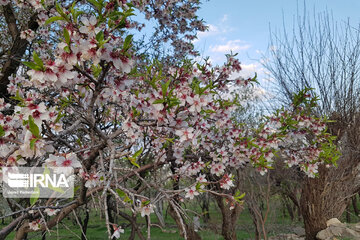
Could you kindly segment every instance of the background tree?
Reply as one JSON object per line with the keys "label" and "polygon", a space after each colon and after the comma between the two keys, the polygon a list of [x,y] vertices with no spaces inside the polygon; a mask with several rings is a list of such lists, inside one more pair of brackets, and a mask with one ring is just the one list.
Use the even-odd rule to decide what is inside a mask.
{"label": "background tree", "polygon": [[326,228],[326,220],[335,217],[340,217],[347,205],[349,198],[359,191],[360,183],[358,178],[360,158],[356,154],[359,150],[359,140],[360,78],[359,72],[360,68],[360,29],[352,26],[349,21],[338,23],[333,20],[331,15],[326,12],[309,16],[304,9],[304,16],[297,15],[291,32],[284,26],[283,32],[271,31],[271,39],[269,45],[269,55],[264,59],[263,64],[270,74],[275,83],[273,87],[278,101],[288,103],[292,101],[293,97],[292,93],[305,87],[313,88],[312,92],[318,94],[320,101],[316,109],[316,114],[328,115],[334,122],[328,125],[328,131],[337,136],[336,143],[339,147],[343,155],[340,160],[337,168],[329,169],[324,166],[319,169],[320,177],[315,179],[304,179],[301,197],[301,212],[304,219],[307,239],[315,239],[316,233],[322,229]]}

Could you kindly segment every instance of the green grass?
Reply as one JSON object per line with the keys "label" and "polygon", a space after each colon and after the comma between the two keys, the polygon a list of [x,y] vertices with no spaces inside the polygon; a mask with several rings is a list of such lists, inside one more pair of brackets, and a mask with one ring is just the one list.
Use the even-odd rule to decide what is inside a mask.
{"label": "green grass", "polygon": [[[46,239],[52,240],[59,239],[79,239],[81,232],[78,225],[73,221],[65,218],[62,222],[50,230],[50,234],[46,234]],[[199,231],[200,236],[205,240],[222,240],[221,231],[221,216],[213,203],[210,209],[210,221],[209,223],[210,229],[203,229]],[[99,215],[95,212],[91,212],[86,236],[88,240],[94,240],[107,239],[107,232],[104,218],[101,219]],[[164,233],[159,227],[151,227],[151,238],[157,240],[181,240],[181,237],[173,219],[168,214],[165,219],[166,225],[167,226]],[[248,232],[244,230],[239,230],[237,233],[238,239],[250,239],[252,236],[248,234]],[[145,218],[138,217],[138,222],[141,227],[144,236],[147,235],[145,222]],[[131,227],[127,227],[124,234],[121,235],[120,239],[128,239],[131,231]],[[30,239],[41,239],[41,233],[30,233],[28,237]],[[118,224],[124,226],[128,224],[127,221],[119,217]],[[151,223],[157,224],[158,222],[155,214],[151,214]],[[194,211],[201,212],[197,207],[189,206]],[[13,239],[15,234],[11,233],[6,239]],[[244,216],[243,221],[248,221],[245,219],[251,220]],[[191,217],[194,215],[189,212],[189,216]]]}
{"label": "green grass", "polygon": [[[287,214],[284,215],[281,209],[281,202],[277,201],[277,198],[272,200],[266,227],[269,236],[276,235],[282,233],[290,233],[295,226],[303,226],[302,222],[292,222]],[[57,226],[50,230],[50,234],[46,234],[48,240],[63,239],[69,240],[74,239],[78,239],[81,234],[79,227],[74,220],[66,218]],[[211,202],[209,214],[210,214],[210,220],[206,228],[199,231],[200,236],[205,240],[220,240],[224,238],[221,235],[221,215],[215,203]],[[98,214],[94,209],[90,214],[90,219],[87,232],[87,239],[90,240],[107,239],[107,232],[104,218],[100,218],[99,212]],[[176,240],[184,239],[179,236],[179,232],[173,219],[168,214],[165,219],[166,225],[165,233],[159,227],[151,227],[151,238],[157,240]],[[251,216],[247,208],[244,208],[238,220],[237,233],[237,239],[241,240],[254,239],[254,227]],[[192,209],[188,213],[191,220],[194,215],[193,211],[201,213],[200,207],[195,203],[187,203],[187,208]],[[145,237],[147,236],[145,219],[139,216],[137,220]],[[125,233],[121,235],[120,239],[127,239],[130,235],[131,227],[124,227]],[[41,239],[41,233],[30,233],[28,239]],[[127,221],[119,217],[116,223],[122,226],[128,225]],[[157,224],[158,222],[155,214],[151,214],[151,223]],[[6,239],[13,239],[15,233],[11,233]],[[6,226],[11,219],[7,219]],[[84,217],[80,214],[78,214],[80,218]],[[201,219],[202,226],[206,225],[204,224]],[[164,211],[166,211],[166,207],[164,205]],[[360,219],[354,219],[355,221]]]}

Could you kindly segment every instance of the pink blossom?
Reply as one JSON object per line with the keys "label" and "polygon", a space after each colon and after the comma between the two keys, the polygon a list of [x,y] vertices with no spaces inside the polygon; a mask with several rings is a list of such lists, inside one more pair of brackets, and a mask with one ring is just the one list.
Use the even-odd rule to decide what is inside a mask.
{"label": "pink blossom", "polygon": [[220,187],[224,189],[228,190],[232,187],[234,186],[233,182],[231,178],[232,178],[232,177],[231,173],[230,175],[225,174],[221,180],[220,181]]}
{"label": "pink blossom", "polygon": [[41,219],[37,219],[39,220],[35,220],[31,222],[29,222],[29,228],[33,230],[34,231],[36,231],[40,229],[40,225]]}
{"label": "pink blossom", "polygon": [[185,141],[192,140],[193,136],[194,138],[194,132],[193,134],[194,129],[191,127],[188,128],[179,130],[176,130],[176,136],[177,134],[180,138],[179,142],[180,141],[181,142]]}
{"label": "pink blossom", "polygon": [[116,238],[116,239],[120,238],[120,233],[124,233],[124,229],[123,229],[119,226],[117,226],[113,225],[113,227],[114,231],[112,236],[110,237],[112,238]]}
{"label": "pink blossom", "polygon": [[185,198],[189,198],[191,200],[196,196],[200,195],[199,194],[199,192],[197,191],[195,186],[194,186],[190,188],[187,188],[185,189],[186,193]]}
{"label": "pink blossom", "polygon": [[151,213],[154,213],[154,209],[155,205],[154,207],[153,205],[149,203],[150,204],[145,205],[140,208],[140,212],[142,217],[146,216],[150,216]]}
{"label": "pink blossom", "polygon": [[94,36],[95,35],[102,30],[98,27],[96,27],[97,23],[97,21],[96,17],[92,15],[90,18],[82,17],[81,18],[81,22],[85,25],[80,27],[79,31],[82,33]]}
{"label": "pink blossom", "polygon": [[43,211],[49,216],[52,216],[57,214],[60,210],[61,209],[57,209],[47,208]]}
{"label": "pink blossom", "polygon": [[32,29],[26,29],[28,30],[21,31],[20,36],[21,39],[25,39],[29,41],[31,41],[35,38],[35,34],[34,31],[30,30]]}

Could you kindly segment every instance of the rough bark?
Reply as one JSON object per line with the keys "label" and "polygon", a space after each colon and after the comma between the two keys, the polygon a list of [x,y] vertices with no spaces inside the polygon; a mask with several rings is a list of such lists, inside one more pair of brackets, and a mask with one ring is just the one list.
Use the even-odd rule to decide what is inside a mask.
{"label": "rough bark", "polygon": [[6,239],[6,236],[12,232],[22,221],[28,217],[28,214],[23,214],[25,215],[20,216],[14,220],[8,225],[1,230],[0,233],[0,240],[2,240]]}
{"label": "rough bark", "polygon": [[134,240],[135,238],[135,233],[137,234],[140,240],[145,240],[145,237],[142,235],[141,230],[138,225],[136,221],[136,215],[131,216],[124,212],[120,211],[117,213],[125,219],[129,221],[132,227],[131,233],[129,239],[130,240]]}
{"label": "rough bark", "polygon": [[[20,29],[18,29],[17,21],[11,3],[3,6],[3,14],[5,18],[6,24],[7,22],[9,32],[12,38],[13,43],[11,47],[8,52],[8,58],[2,67],[0,79],[0,98],[4,98],[8,102],[10,102],[10,96],[7,91],[7,86],[9,83],[9,78],[11,75],[16,73],[20,65],[22,57],[23,57],[29,44],[29,42],[25,39],[20,39]],[[37,22],[37,14],[35,14],[30,17],[27,28],[36,31],[39,26]]]}
{"label": "rough bark", "polygon": [[201,206],[203,219],[204,223],[208,223],[210,219],[209,207],[210,203],[209,196],[204,194],[204,196],[201,200],[201,204],[200,204]]}
{"label": "rough bark", "polygon": [[82,232],[81,240],[86,240],[86,235],[89,219],[89,210],[86,205],[85,210],[85,217],[83,223],[81,224]]}
{"label": "rough bark", "polygon": [[237,204],[235,205],[234,209],[230,210],[229,206],[225,204],[224,203],[224,198],[219,196],[215,196],[215,199],[220,210],[222,215],[222,236],[223,236],[225,240],[235,240],[237,239],[236,234],[236,227],[238,218],[241,211],[241,207]]}
{"label": "rough bark", "polygon": [[286,198],[286,196],[282,196],[284,197],[284,203],[288,213],[291,219],[291,221],[294,221],[295,217],[295,215],[293,209],[293,208],[290,203]]}
{"label": "rough bark", "polygon": [[356,195],[352,197],[352,204],[354,211],[355,215],[358,216],[359,216],[359,210],[357,206],[357,196]]}
{"label": "rough bark", "polygon": [[154,209],[155,215],[156,213],[157,218],[159,221],[160,226],[163,228],[165,228],[165,223],[163,211],[163,201],[161,200],[156,203],[156,208]]}
{"label": "rough bark", "polygon": [[259,221],[258,222],[258,217],[254,211],[253,208],[248,205],[248,209],[251,216],[252,216],[252,220],[255,227],[255,240],[260,240],[261,238],[261,227]]}
{"label": "rough bark", "polygon": [[300,201],[302,217],[303,216],[306,234],[306,240],[315,240],[318,232],[326,228],[326,221],[332,218],[339,218],[347,207],[346,192],[344,185],[336,181],[343,181],[346,179],[335,179],[333,174],[336,169],[329,170],[324,166],[319,166],[319,178],[307,178],[304,182]]}
{"label": "rough bark", "polygon": [[[187,224],[184,219],[185,218],[180,219],[180,218],[177,214],[172,206],[170,204],[169,210],[169,214],[175,221],[180,231],[180,235],[186,239],[187,240],[201,240],[201,238],[200,236],[197,232],[196,233],[192,224]],[[182,226],[184,225],[186,233],[186,238],[182,228]]]}

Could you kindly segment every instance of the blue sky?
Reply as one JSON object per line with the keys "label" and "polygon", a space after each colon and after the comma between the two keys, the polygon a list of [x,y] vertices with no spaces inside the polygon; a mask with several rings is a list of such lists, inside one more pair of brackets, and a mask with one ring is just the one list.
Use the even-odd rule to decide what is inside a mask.
{"label": "blue sky", "polygon": [[[199,33],[198,38],[195,42],[195,46],[203,56],[209,56],[213,63],[220,64],[225,60],[224,54],[228,53],[232,50],[239,53],[238,57],[242,63],[245,77],[249,76],[255,71],[261,74],[259,77],[263,77],[261,66],[256,60],[261,59],[261,53],[265,53],[267,49],[269,41],[269,25],[273,29],[282,29],[283,18],[288,29],[291,31],[293,20],[298,11],[303,16],[304,0],[226,0],[210,0],[203,3],[199,13],[200,17],[204,19],[209,27],[209,31],[204,33]],[[351,23],[355,25],[360,24],[360,0],[305,0],[307,12],[328,12],[333,14],[335,21],[340,22],[350,18]]]}

